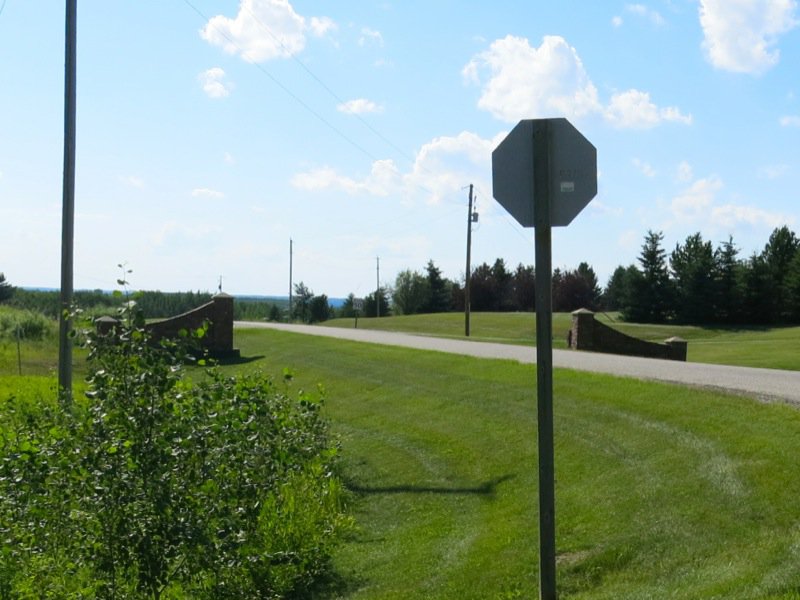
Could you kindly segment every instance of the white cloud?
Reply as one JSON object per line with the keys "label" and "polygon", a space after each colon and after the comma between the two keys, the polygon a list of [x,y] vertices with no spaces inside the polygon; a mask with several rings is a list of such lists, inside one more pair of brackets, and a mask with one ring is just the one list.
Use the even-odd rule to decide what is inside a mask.
{"label": "white cloud", "polygon": [[796,0],[700,0],[700,22],[704,32],[703,48],[710,63],[717,68],[734,72],[754,74],[762,73],[776,65],[779,60],[780,52],[775,47],[780,36],[796,26],[795,12],[797,5]]}
{"label": "white cloud", "polygon": [[677,181],[682,182],[690,182],[693,178],[693,170],[690,164],[686,161],[682,161],[677,167],[676,176]]}
{"label": "white cloud", "polygon": [[724,186],[721,179],[715,175],[710,177],[698,179],[671,201],[670,209],[674,222],[680,223],[705,230],[712,229],[730,230],[742,224],[751,226],[772,228],[795,221],[792,217],[782,214],[768,211],[755,206],[718,202],[717,196]]}
{"label": "white cloud", "polygon": [[717,192],[723,188],[722,180],[715,176],[697,180],[688,188],[673,199],[670,206],[673,215],[677,220],[693,222],[706,215],[711,208],[715,200]]}
{"label": "white cloud", "polygon": [[384,45],[384,40],[382,35],[380,31],[374,30],[366,27],[361,29],[361,36],[359,39],[358,43],[360,46],[364,46],[368,43],[372,43],[376,44],[381,47],[385,46]]}
{"label": "white cloud", "polygon": [[790,170],[789,164],[776,164],[774,165],[770,165],[764,166],[758,169],[758,177],[762,179],[774,180],[780,178]]}
{"label": "white cloud", "polygon": [[647,177],[655,177],[656,173],[655,169],[648,163],[641,160],[637,158],[632,159],[632,163],[641,173]]}
{"label": "white cloud", "polygon": [[693,117],[684,115],[677,107],[660,108],[652,102],[648,93],[633,89],[614,95],[606,108],[599,100],[597,90],[588,75],[576,50],[560,36],[546,36],[539,48],[531,47],[527,39],[509,35],[493,42],[487,50],[474,56],[461,72],[466,81],[482,85],[482,92],[478,102],[479,107],[492,113],[495,117],[512,123],[525,118],[540,118],[558,116],[577,118],[592,114],[600,114],[617,127],[650,128],[667,121],[690,124]]}
{"label": "white cloud", "polygon": [[303,50],[306,42],[306,32],[319,37],[336,28],[335,22],[326,17],[312,17],[308,19],[296,13],[288,0],[241,0],[237,17],[231,18],[221,15],[211,18],[200,32],[202,38],[211,44],[221,47],[230,54],[240,54],[243,59],[250,62],[262,62],[277,58],[287,58]]}
{"label": "white cloud", "polygon": [[309,27],[310,30],[315,37],[324,37],[328,32],[335,31],[337,27],[336,23],[328,17],[311,17]]}
{"label": "white cloud", "polygon": [[383,107],[372,101],[364,98],[359,98],[348,101],[338,105],[337,110],[344,113],[352,114],[375,113],[379,113],[383,111]]}
{"label": "white cloud", "polygon": [[655,25],[660,26],[664,25],[665,21],[661,14],[655,10],[649,8],[642,4],[628,4],[625,8],[627,12],[646,19]]}
{"label": "white cloud", "polygon": [[343,191],[352,195],[364,193],[377,196],[386,196],[400,183],[400,176],[397,168],[392,160],[380,160],[373,163],[370,174],[360,181],[340,174],[331,167],[324,167],[297,174],[292,179],[292,185],[299,189],[310,191],[318,191],[331,189]]}
{"label": "white cloud", "polygon": [[144,186],[144,181],[140,178],[136,176],[132,175],[130,176],[120,177],[120,181],[124,184],[133,188],[142,189]]}
{"label": "white cloud", "polygon": [[169,244],[178,244],[189,240],[194,241],[198,241],[218,233],[219,229],[205,224],[199,224],[191,226],[173,221],[169,221],[160,225],[158,229],[153,232],[149,235],[152,246],[163,246]]}
{"label": "white cloud", "polygon": [[788,127],[800,127],[800,116],[796,115],[785,116],[781,117],[780,122],[781,126]]}
{"label": "white cloud", "polygon": [[625,92],[614,94],[608,107],[605,112],[605,116],[608,121],[617,127],[637,129],[646,129],[654,127],[664,121],[668,121],[691,124],[692,120],[691,115],[683,115],[677,107],[660,108],[651,101],[649,93],[632,89]]}
{"label": "white cloud", "polygon": [[198,80],[207,96],[215,99],[227,97],[233,87],[231,83],[223,81],[226,75],[224,69],[217,67],[213,67],[203,72],[198,75]]}
{"label": "white cloud", "polygon": [[622,26],[624,21],[623,20],[621,16],[614,16],[611,21],[613,26],[616,28],[618,28]]}
{"label": "white cloud", "polygon": [[589,209],[595,213],[613,217],[622,217],[625,211],[622,207],[618,206],[609,205],[595,198],[589,205]]}
{"label": "white cloud", "polygon": [[236,160],[234,156],[230,153],[229,152],[225,152],[223,158],[224,162],[229,165],[233,165],[236,164]]}
{"label": "white cloud", "polygon": [[224,193],[219,191],[207,188],[196,188],[192,190],[191,195],[193,197],[199,198],[220,199],[225,197]]}
{"label": "white cloud", "polygon": [[503,131],[492,139],[485,139],[471,132],[464,131],[456,136],[441,136],[423,145],[418,153],[412,171],[404,177],[408,194],[418,195],[417,189],[421,188],[427,192],[429,203],[437,204],[447,195],[460,192],[466,183],[471,181],[483,189],[491,190],[491,153],[508,133]]}
{"label": "white cloud", "polygon": [[711,218],[714,224],[721,227],[730,228],[734,227],[739,224],[745,224],[753,226],[764,226],[771,229],[787,224],[793,223],[794,219],[786,215],[770,212],[757,207],[727,204],[720,206],[714,207],[711,212]]}
{"label": "white cloud", "polygon": [[478,83],[482,73],[488,71],[490,75],[483,87],[478,106],[506,122],[514,122],[522,118],[550,117],[554,116],[579,117],[600,110],[597,90],[591,81],[576,50],[560,36],[546,36],[539,48],[531,47],[527,39],[509,35],[502,39],[495,40],[487,50],[475,56],[464,68],[462,72],[466,79]]}
{"label": "white cloud", "polygon": [[353,195],[362,194],[383,197],[395,192],[407,198],[418,198],[423,194],[428,202],[434,204],[453,193],[460,193],[466,182],[474,181],[481,189],[490,189],[491,152],[508,132],[504,132],[492,139],[484,139],[473,133],[465,131],[456,136],[444,136],[437,138],[422,146],[416,156],[412,169],[402,174],[392,160],[374,161],[369,175],[361,178],[348,177],[328,166],[296,174],[292,179],[292,185],[299,189],[310,191],[337,190]]}

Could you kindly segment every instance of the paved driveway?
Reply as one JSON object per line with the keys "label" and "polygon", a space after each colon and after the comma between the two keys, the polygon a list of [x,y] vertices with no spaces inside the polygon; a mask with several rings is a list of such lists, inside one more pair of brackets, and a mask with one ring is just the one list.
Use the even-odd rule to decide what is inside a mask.
{"label": "paved driveway", "polygon": [[[800,405],[800,372],[661,360],[564,350],[553,350],[554,367],[571,369],[720,389],[756,397],[765,400],[782,400]],[[508,359],[526,363],[536,363],[536,352],[534,347],[424,336],[395,332],[256,322],[235,322],[236,328],[263,328],[363,342],[439,351],[483,358]]]}

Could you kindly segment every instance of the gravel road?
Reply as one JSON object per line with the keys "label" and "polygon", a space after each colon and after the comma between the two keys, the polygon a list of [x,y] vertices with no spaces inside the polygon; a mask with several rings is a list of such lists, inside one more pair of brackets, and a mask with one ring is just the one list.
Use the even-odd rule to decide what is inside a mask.
{"label": "gravel road", "polygon": [[[800,372],[673,361],[564,350],[553,350],[553,367],[579,370],[725,390],[771,401],[780,400],[800,405]],[[233,325],[238,328],[263,328],[370,343],[398,346],[451,353],[483,358],[516,360],[522,363],[536,363],[536,351],[533,347],[424,336],[395,332],[256,322],[237,322]]]}

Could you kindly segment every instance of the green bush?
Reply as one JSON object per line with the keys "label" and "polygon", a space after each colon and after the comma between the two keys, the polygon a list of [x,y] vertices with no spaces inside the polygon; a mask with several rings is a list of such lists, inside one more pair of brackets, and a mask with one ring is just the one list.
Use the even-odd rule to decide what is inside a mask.
{"label": "green bush", "polygon": [[261,374],[229,378],[210,368],[197,384],[183,377],[184,353],[176,343],[153,344],[136,324],[129,324],[112,336],[89,335],[91,372],[86,399],[63,408],[11,396],[0,408],[0,576],[0,600],[31,598],[281,598],[307,591],[325,570],[338,533],[350,523],[343,510],[344,489],[334,473],[337,450],[320,415],[322,395],[289,395],[289,372],[281,385]]}
{"label": "green bush", "polygon": [[40,313],[32,311],[4,308],[0,308],[0,339],[11,340],[17,339],[28,340],[41,340],[46,337],[55,335],[57,328],[57,323]]}

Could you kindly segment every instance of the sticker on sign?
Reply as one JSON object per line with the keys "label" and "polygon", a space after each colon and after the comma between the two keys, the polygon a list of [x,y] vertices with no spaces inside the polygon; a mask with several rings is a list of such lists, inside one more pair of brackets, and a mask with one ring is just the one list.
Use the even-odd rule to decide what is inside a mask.
{"label": "sticker on sign", "polygon": [[[537,197],[541,199],[541,194],[546,194],[550,209],[550,226],[567,226],[597,193],[597,168],[596,149],[566,118],[534,119],[520,121],[492,153],[493,196],[524,227],[534,227],[534,207]],[[535,189],[534,180],[550,182],[542,189]],[[538,156],[534,151],[535,146],[547,149],[543,156],[541,150]],[[546,172],[534,174],[537,164]]]}

